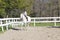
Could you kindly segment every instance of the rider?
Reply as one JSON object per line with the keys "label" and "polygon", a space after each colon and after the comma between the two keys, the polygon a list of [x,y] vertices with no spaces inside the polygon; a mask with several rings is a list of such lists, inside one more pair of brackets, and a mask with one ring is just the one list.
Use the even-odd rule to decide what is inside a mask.
{"label": "rider", "polygon": [[28,22],[28,19],[27,12],[25,10],[24,15],[25,17]]}
{"label": "rider", "polygon": [[23,13],[22,12],[20,16],[23,22],[23,24],[29,23],[31,20],[31,19],[28,15],[27,17],[27,12],[25,10]]}
{"label": "rider", "polygon": [[27,12],[25,10],[24,15],[28,16],[27,15]]}

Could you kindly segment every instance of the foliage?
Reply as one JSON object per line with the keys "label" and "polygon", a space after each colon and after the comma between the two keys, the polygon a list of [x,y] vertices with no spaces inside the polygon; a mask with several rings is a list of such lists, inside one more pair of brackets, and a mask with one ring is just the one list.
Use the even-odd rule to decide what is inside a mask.
{"label": "foliage", "polygon": [[49,17],[53,16],[51,17],[56,16],[54,17],[60,16],[60,0],[0,0],[0,18],[3,17],[7,17],[8,14],[8,17],[20,17],[20,14],[25,8],[28,13],[28,15],[33,16],[37,16],[41,17],[41,16],[46,17],[50,16]]}
{"label": "foliage", "polygon": [[5,17],[6,13],[5,12],[5,8],[6,6],[4,1],[2,0],[0,0],[0,17]]}
{"label": "foliage", "polygon": [[22,10],[26,9],[29,14],[30,12],[30,10],[28,10],[32,7],[30,7],[32,4],[32,0],[0,0],[0,14],[2,17],[6,17],[8,14],[8,17],[19,17]]}
{"label": "foliage", "polygon": [[60,0],[35,0],[34,3],[33,7],[33,11],[35,15],[35,16],[44,17],[55,17],[60,16]]}

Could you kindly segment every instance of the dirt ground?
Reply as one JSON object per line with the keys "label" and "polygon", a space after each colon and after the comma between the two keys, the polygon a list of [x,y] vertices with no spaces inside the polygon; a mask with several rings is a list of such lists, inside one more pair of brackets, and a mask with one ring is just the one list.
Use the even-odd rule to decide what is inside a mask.
{"label": "dirt ground", "polygon": [[52,28],[40,27],[20,27],[22,28],[18,27],[20,28],[17,27],[12,29],[11,29],[1,34],[0,35],[0,40],[60,40],[60,28]]}

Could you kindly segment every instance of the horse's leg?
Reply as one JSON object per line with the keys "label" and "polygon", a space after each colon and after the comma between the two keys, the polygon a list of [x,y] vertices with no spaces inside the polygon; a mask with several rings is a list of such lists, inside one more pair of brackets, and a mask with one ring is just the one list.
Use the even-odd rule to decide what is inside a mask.
{"label": "horse's leg", "polygon": [[25,24],[25,28],[27,26],[26,22]]}
{"label": "horse's leg", "polygon": [[27,23],[27,24],[29,28],[29,23]]}
{"label": "horse's leg", "polygon": [[23,21],[22,23],[22,27],[24,25]]}

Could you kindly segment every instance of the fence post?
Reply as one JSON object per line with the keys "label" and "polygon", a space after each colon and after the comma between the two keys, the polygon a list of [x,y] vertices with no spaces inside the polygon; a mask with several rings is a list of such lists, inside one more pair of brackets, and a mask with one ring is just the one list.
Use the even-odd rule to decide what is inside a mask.
{"label": "fence post", "polygon": [[4,32],[3,25],[2,27],[2,31]]}
{"label": "fence post", "polygon": [[10,24],[10,20],[9,18],[9,22]]}
{"label": "fence post", "polygon": [[4,32],[3,25],[2,24],[3,24],[1,19],[2,31]]}
{"label": "fence post", "polygon": [[14,20],[12,18],[12,29],[14,25],[13,26],[14,22],[13,24]]}
{"label": "fence post", "polygon": [[56,17],[54,20],[54,26],[56,26]]}
{"label": "fence post", "polygon": [[34,28],[35,26],[35,17],[34,19]]}
{"label": "fence post", "polygon": [[6,25],[7,23],[6,30],[8,30],[8,20],[6,20]]}

